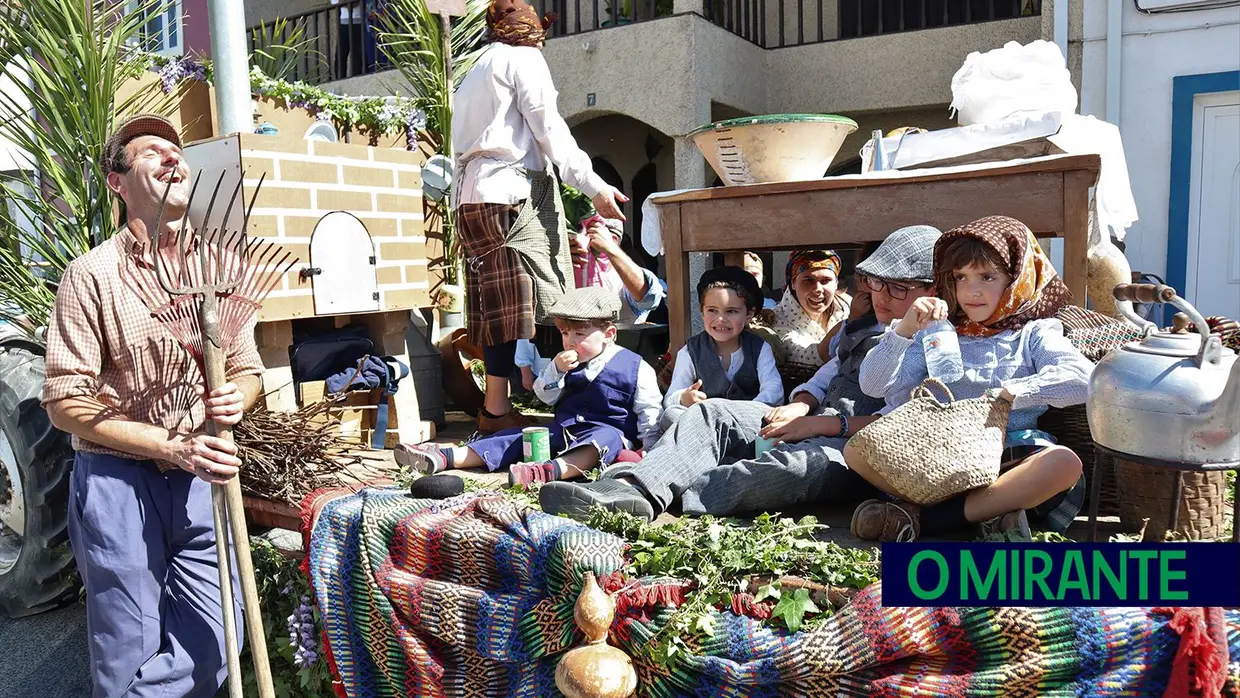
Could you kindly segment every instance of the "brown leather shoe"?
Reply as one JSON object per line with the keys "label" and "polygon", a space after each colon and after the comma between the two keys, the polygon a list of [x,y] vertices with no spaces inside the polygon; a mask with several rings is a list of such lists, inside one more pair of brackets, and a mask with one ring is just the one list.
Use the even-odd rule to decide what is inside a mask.
{"label": "brown leather shoe", "polygon": [[871,499],[862,503],[855,511],[850,524],[850,529],[853,535],[863,540],[886,542],[908,542],[916,539],[920,533],[919,516],[920,507],[911,503],[883,501],[878,499]]}
{"label": "brown leather shoe", "polygon": [[505,414],[498,417],[489,417],[480,409],[477,417],[478,431],[484,433],[490,433],[513,428],[523,428],[536,425],[533,419],[524,415],[515,409],[511,409]]}

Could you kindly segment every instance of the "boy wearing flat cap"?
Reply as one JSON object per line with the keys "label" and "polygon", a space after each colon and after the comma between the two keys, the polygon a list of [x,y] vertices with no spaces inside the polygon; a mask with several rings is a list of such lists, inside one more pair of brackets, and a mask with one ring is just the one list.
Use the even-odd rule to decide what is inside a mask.
{"label": "boy wearing flat cap", "polygon": [[635,353],[616,344],[616,322],[622,308],[616,295],[600,287],[570,290],[548,311],[561,333],[563,350],[549,363],[533,386],[536,396],[556,409],[550,429],[551,451],[560,455],[546,463],[520,463],[523,455],[522,428],[507,429],[462,446],[445,448],[432,444],[402,445],[396,451],[397,461],[428,475],[448,469],[486,466],[491,472],[508,465],[510,486],[519,486],[577,477],[600,465],[610,465],[621,451],[656,442],[662,398],[654,369]]}
{"label": "boy wearing flat cap", "polygon": [[663,430],[669,429],[688,408],[709,398],[755,401],[773,407],[783,404],[784,390],[771,347],[757,335],[747,330],[748,323],[763,305],[763,295],[756,279],[741,267],[726,266],[707,270],[699,280],[697,287],[705,330],[692,336],[677,354],[660,424]]}
{"label": "boy wearing flat cap", "polygon": [[[679,498],[684,513],[726,516],[748,511],[776,511],[803,503],[862,499],[873,490],[844,464],[842,451],[848,437],[873,420],[886,402],[865,395],[858,382],[862,361],[895,319],[901,318],[917,298],[933,295],[933,249],[941,232],[928,226],[912,226],[892,232],[873,255],[857,266],[860,290],[869,292],[874,311],[846,322],[833,357],[808,382],[792,390],[790,404],[773,409],[756,401],[707,400],[690,407],[639,463],[618,463],[593,483],[550,483],[539,491],[540,504],[545,512],[582,518],[593,504],[651,519]],[[778,442],[772,449],[755,457],[754,445],[759,437]]]}

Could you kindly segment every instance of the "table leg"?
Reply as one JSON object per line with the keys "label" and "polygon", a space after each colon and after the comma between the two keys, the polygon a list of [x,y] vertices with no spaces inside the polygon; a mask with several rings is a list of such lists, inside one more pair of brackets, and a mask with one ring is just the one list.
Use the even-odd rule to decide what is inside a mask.
{"label": "table leg", "polygon": [[1089,230],[1088,215],[1089,211],[1088,190],[1093,183],[1093,173],[1081,172],[1067,172],[1064,176],[1063,203],[1064,229],[1064,261],[1063,278],[1064,282],[1072,293],[1075,304],[1086,308],[1087,284],[1087,263]]}
{"label": "table leg", "polygon": [[1183,483],[1183,471],[1177,469],[1173,485],[1171,507],[1169,526],[1168,530],[1174,533],[1178,527],[1179,512]]}
{"label": "table leg", "polygon": [[1090,484],[1089,505],[1089,542],[1097,542],[1097,520],[1099,507],[1100,487],[1102,476],[1101,468],[1104,464],[1104,456],[1096,449],[1094,455],[1094,465]]}

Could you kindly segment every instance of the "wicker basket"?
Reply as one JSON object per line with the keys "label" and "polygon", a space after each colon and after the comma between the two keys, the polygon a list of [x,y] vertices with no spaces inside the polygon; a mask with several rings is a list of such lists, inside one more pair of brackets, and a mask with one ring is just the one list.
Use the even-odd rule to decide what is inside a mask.
{"label": "wicker basket", "polygon": [[[1118,486],[1120,523],[1123,529],[1132,532],[1140,531],[1143,518],[1151,520],[1144,537],[1148,540],[1161,540],[1163,531],[1168,524],[1176,470],[1158,468],[1122,459],[1115,459]],[[1190,539],[1214,539],[1227,535],[1226,477],[1224,471],[1188,471],[1183,473],[1183,485],[1179,505],[1177,532]]]}
{"label": "wicker basket", "polygon": [[[1101,477],[1098,514],[1102,516],[1116,516],[1119,512],[1118,497],[1113,458],[1095,450],[1084,404],[1065,408],[1051,408],[1039,418],[1038,427],[1054,436],[1059,444],[1075,452],[1081,459],[1088,492],[1094,477]],[[1083,506],[1082,513],[1088,512],[1090,504],[1087,500]]]}

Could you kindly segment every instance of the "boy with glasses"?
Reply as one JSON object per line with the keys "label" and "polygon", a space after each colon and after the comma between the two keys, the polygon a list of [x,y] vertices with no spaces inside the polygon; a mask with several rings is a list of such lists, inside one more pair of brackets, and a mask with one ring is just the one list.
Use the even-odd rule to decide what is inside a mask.
{"label": "boy with glasses", "polygon": [[[845,466],[841,452],[848,437],[874,419],[886,400],[865,395],[859,384],[861,362],[894,320],[901,319],[916,299],[933,295],[933,248],[941,232],[928,226],[912,226],[895,231],[856,270],[872,293],[873,311],[845,323],[834,357],[807,382],[792,391],[792,403],[772,409],[754,401],[707,400],[690,407],[639,463],[616,463],[597,481],[586,484],[560,482],[544,485],[539,494],[541,507],[548,513],[584,518],[592,504],[650,519],[680,499],[684,513],[726,516],[748,511],[775,511],[802,503],[861,498],[871,488]],[[755,444],[759,438],[779,441],[771,450],[755,455]]]}

